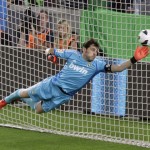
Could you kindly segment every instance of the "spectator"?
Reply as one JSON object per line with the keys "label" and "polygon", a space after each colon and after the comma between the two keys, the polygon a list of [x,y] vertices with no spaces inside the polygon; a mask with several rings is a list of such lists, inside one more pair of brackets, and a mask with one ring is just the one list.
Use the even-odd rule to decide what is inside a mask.
{"label": "spectator", "polygon": [[45,50],[47,48],[52,47],[54,46],[53,42],[54,44],[54,38],[53,31],[48,27],[49,23],[49,16],[47,11],[43,10],[41,10],[38,16],[37,16],[35,24],[34,23],[35,31],[33,28],[32,32],[33,33],[29,35],[29,41],[28,48],[43,49]]}
{"label": "spectator", "polygon": [[29,47],[30,34],[35,31],[34,26],[33,26],[35,22],[35,15],[31,10],[31,8],[27,8],[29,9],[26,9],[21,20],[21,22],[17,31],[17,34],[16,34],[18,38],[17,46],[20,47]]}
{"label": "spectator", "polygon": [[20,29],[19,27],[18,34],[19,39],[18,42],[18,46],[21,47],[23,46],[28,48],[39,49],[45,49],[49,47],[53,47],[54,38],[53,33],[50,29],[47,24],[49,23],[49,19],[48,12],[42,9],[37,17],[36,16],[31,10],[31,8],[30,8],[24,12],[24,16],[21,22]]}
{"label": "spectator", "polygon": [[17,46],[20,47],[24,47],[24,48],[28,47],[29,43],[29,35],[33,33],[32,32],[35,30],[33,26],[34,25],[28,24],[30,26],[25,25],[23,25],[27,23],[23,23],[23,21],[18,31],[17,32],[17,37],[20,37],[18,38],[18,42]]}
{"label": "spectator", "polygon": [[67,21],[68,20],[60,20],[57,24],[57,31],[55,39],[55,46],[56,48],[65,49],[76,49],[77,51],[77,42],[74,36],[72,36],[72,34],[71,27]]}

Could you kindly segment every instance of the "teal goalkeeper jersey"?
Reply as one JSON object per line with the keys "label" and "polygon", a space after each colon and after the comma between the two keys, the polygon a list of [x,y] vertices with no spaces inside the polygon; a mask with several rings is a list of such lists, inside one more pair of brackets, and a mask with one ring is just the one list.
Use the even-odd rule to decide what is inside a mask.
{"label": "teal goalkeeper jersey", "polygon": [[66,63],[60,72],[54,76],[53,76],[52,80],[53,84],[58,86],[63,89],[66,93],[73,95],[78,91],[86,84],[97,74],[100,72],[105,72],[105,68],[106,64],[105,62],[100,60],[96,58],[91,62],[86,61],[82,56],[82,53],[79,52],[75,50],[56,49],[54,49],[54,52],[55,56],[65,59],[66,59]]}

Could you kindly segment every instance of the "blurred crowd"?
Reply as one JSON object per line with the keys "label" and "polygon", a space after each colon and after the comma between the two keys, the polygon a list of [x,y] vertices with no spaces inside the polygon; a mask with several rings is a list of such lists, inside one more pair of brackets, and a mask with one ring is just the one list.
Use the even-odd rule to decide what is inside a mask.
{"label": "blurred crowd", "polygon": [[[55,25],[55,32],[51,27],[51,23],[48,11],[42,9],[38,12],[34,12],[31,7],[31,5],[21,14],[19,14],[19,20],[18,24],[14,23],[10,24],[16,19],[16,15],[13,15],[14,11],[13,13],[11,9],[11,14],[10,11],[8,16],[9,6],[12,4],[12,1],[7,1],[3,0],[1,1],[0,2],[0,19],[1,17],[0,24],[0,35],[1,43],[2,45],[15,46],[25,48],[38,49],[45,50],[46,48],[53,47],[69,49],[74,49],[79,50],[79,37],[78,33],[75,32],[77,31],[73,31],[71,25],[69,21],[65,19],[62,19],[58,20],[57,24],[53,24]],[[22,0],[18,1],[13,1],[13,3],[17,4],[18,5],[22,5],[24,4]],[[30,4],[33,4],[32,0]],[[14,25],[16,26],[14,27],[10,27]],[[8,28],[9,25],[9,30]]]}
{"label": "blurred crowd", "polygon": [[[79,50],[80,48],[79,38],[80,34],[73,30],[72,31],[72,27],[69,21],[65,19],[59,19],[55,25],[54,23],[55,29],[50,26],[51,22],[49,18],[50,15],[49,12],[44,9],[40,9],[40,11],[36,12],[32,11],[32,7],[37,7],[41,8],[48,7],[60,7],[79,9],[88,9],[88,5],[94,5],[96,1],[89,0],[1,0],[0,3],[0,41],[2,45],[15,46],[19,47],[36,49],[40,49],[44,50],[49,47],[53,47],[69,49],[74,49]],[[146,0],[105,0],[107,9],[109,9],[113,11],[117,11],[123,13],[131,13],[140,14],[142,4],[145,3],[146,5]],[[27,9],[21,13],[19,11],[19,22],[15,23],[11,23],[16,19],[16,15],[13,14],[13,10],[9,10],[11,5],[19,5],[26,6]],[[101,1],[100,6],[104,0],[103,0],[97,1],[97,5]],[[9,11],[9,16],[8,14]]]}

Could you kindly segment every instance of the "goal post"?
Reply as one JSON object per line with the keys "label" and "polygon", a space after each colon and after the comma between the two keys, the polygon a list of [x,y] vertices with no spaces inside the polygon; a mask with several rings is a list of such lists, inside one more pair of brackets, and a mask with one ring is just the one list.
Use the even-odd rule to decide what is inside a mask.
{"label": "goal post", "polygon": [[[78,92],[69,102],[54,110],[47,113],[37,114],[27,105],[19,101],[9,104],[0,111],[0,126],[10,127],[29,130],[59,134],[106,141],[140,146],[150,148],[150,86],[149,84],[150,56],[135,64],[130,68],[121,73],[109,74],[99,74]],[[2,32],[0,48],[0,82],[1,88],[0,93],[0,97],[3,98],[16,90],[16,89],[29,87],[52,75],[58,73],[65,63],[61,58],[57,66],[47,61],[44,52],[46,45],[44,45],[41,40],[38,44],[39,47],[29,48],[24,43],[26,39],[24,34],[21,35],[21,40],[18,39],[18,35],[20,22],[24,16],[24,13],[29,5],[32,9],[31,10],[35,13],[33,17],[37,17],[41,10],[46,10],[48,13],[48,19],[49,23],[46,27],[51,29],[54,33],[54,44],[57,36],[57,26],[58,21],[65,19],[70,23],[69,25],[73,32],[77,34],[78,45],[78,49],[81,49],[84,42],[90,38],[95,38],[100,43],[101,51],[106,55],[102,56],[97,56],[99,60],[104,60],[109,63],[113,63],[120,64],[133,56],[134,49],[139,45],[137,38],[138,33],[143,29],[149,29],[150,17],[146,13],[142,13],[143,3],[139,14],[125,12],[115,11],[108,5],[106,0],[97,1],[87,0],[82,0],[54,1],[51,3],[47,0],[47,3],[42,2],[34,4],[26,3],[21,5],[10,4],[6,11],[8,11],[7,15],[8,19],[3,19],[3,21],[7,21],[7,30]],[[41,32],[37,26],[37,30],[34,35]],[[52,39],[48,38],[45,43],[47,43]],[[133,9],[135,4],[130,4]],[[5,40],[10,41],[11,38],[11,44]]]}

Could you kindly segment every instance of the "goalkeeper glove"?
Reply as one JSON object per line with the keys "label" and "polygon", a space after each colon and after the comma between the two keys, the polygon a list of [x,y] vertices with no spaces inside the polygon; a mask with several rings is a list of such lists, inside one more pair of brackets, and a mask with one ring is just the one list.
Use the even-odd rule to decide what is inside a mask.
{"label": "goalkeeper glove", "polygon": [[149,47],[147,46],[138,46],[135,51],[134,54],[134,55],[130,60],[132,64],[133,64],[142,59],[146,57],[149,53]]}
{"label": "goalkeeper glove", "polygon": [[48,60],[55,64],[57,63],[57,57],[56,56],[51,54],[50,52],[49,54],[50,48],[49,48],[47,49],[46,49],[45,53],[46,55]]}
{"label": "goalkeeper glove", "polygon": [[49,54],[48,53],[47,58],[48,60],[55,64],[57,63],[57,57],[55,55]]}

